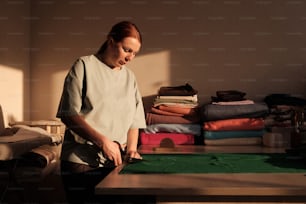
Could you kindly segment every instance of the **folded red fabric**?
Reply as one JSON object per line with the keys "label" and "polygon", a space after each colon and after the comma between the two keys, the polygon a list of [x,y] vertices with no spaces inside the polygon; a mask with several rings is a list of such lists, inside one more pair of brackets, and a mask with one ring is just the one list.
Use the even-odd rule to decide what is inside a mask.
{"label": "folded red fabric", "polygon": [[254,130],[263,129],[264,127],[264,120],[261,118],[238,118],[234,119],[228,119],[212,121],[204,122],[203,126],[204,130],[214,131],[218,131],[237,130]]}
{"label": "folded red fabric", "polygon": [[178,133],[147,133],[141,132],[140,135],[139,140],[140,138],[140,144],[147,145],[160,145],[160,144],[163,139],[168,138],[172,140],[175,145],[193,145],[195,141],[194,135],[190,134]]}

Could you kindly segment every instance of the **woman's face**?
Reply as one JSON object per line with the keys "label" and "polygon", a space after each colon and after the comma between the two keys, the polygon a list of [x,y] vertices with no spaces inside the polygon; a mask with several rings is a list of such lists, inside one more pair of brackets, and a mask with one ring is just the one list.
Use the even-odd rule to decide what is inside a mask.
{"label": "woman's face", "polygon": [[119,68],[132,60],[136,55],[139,52],[141,45],[138,39],[137,39],[133,37],[127,37],[122,40],[123,41],[117,42],[111,41],[110,44],[109,49],[110,47],[109,61],[110,65],[114,68]]}

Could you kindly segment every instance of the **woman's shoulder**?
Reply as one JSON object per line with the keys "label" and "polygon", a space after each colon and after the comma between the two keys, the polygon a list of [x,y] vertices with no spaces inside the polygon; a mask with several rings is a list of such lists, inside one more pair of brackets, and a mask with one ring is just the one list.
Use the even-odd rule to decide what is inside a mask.
{"label": "woman's shoulder", "polygon": [[80,56],[77,60],[81,61],[82,59],[85,63],[85,61],[88,62],[92,61],[96,61],[96,59],[95,55],[91,54],[93,55],[88,55]]}
{"label": "woman's shoulder", "polygon": [[135,75],[133,71],[134,70],[132,70],[126,66],[125,65],[121,68],[124,68],[122,69],[126,71],[125,72],[129,75],[133,76],[134,78]]}

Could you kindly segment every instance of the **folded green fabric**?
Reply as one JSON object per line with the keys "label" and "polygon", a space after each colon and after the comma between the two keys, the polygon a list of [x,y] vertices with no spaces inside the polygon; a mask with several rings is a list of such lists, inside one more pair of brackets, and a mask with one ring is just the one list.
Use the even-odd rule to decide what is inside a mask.
{"label": "folded green fabric", "polygon": [[136,163],[126,165],[120,173],[123,174],[131,174],[135,173],[142,174],[163,174],[186,173],[306,173],[306,164],[304,160],[291,159],[284,153],[263,154],[251,153],[208,153],[204,154],[143,154],[143,161]]}

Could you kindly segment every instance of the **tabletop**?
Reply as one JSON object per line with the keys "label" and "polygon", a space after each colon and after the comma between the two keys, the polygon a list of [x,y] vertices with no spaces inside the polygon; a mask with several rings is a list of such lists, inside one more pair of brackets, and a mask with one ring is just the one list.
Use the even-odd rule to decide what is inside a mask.
{"label": "tabletop", "polygon": [[[166,174],[119,174],[124,166],[123,164],[113,170],[109,175],[96,186],[96,193],[103,195],[133,195],[137,196],[142,195],[152,195],[157,197],[161,200],[185,199],[198,198],[201,200],[211,197],[217,198],[221,197],[225,199],[232,198],[246,199],[255,198],[257,201],[261,199],[265,201],[280,201],[280,199],[288,201],[297,201],[306,200],[306,173],[212,173]],[[259,146],[218,146],[175,146],[175,148],[165,148],[148,145],[144,145],[139,148],[140,154],[193,154],[214,153],[285,153],[284,148],[271,148]]]}

